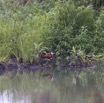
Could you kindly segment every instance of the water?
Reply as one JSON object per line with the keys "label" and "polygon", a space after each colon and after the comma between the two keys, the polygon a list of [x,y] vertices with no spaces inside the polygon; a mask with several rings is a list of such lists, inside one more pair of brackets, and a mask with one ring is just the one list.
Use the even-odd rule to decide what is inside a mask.
{"label": "water", "polygon": [[[89,70],[83,71],[79,73],[78,71],[62,70],[52,70],[48,69],[43,71],[38,71],[29,73],[19,74],[14,75],[10,73],[0,76],[0,103],[104,103],[104,73],[96,72],[93,70]],[[48,76],[44,76],[47,74],[48,74]]]}

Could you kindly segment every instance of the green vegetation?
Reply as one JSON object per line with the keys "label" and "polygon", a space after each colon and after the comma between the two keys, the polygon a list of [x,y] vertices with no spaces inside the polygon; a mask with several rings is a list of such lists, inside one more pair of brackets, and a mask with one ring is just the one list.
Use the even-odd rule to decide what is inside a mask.
{"label": "green vegetation", "polygon": [[48,48],[56,53],[56,55],[70,55],[73,46],[77,49],[84,50],[85,54],[96,54],[94,55],[102,54],[103,56],[104,50],[104,11],[103,7],[104,3],[103,0],[52,0],[54,1],[46,0],[36,0],[38,1],[34,0],[31,4],[31,0],[27,0],[28,1],[27,3],[11,0],[1,0],[0,3],[0,60],[8,60],[10,55],[14,54],[19,58],[30,59],[34,59],[38,58],[38,54],[40,50],[44,47],[48,47]]}

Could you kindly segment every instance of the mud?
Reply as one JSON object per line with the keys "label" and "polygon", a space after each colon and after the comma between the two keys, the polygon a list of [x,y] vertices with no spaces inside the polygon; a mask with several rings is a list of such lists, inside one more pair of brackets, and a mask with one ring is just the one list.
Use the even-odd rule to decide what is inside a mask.
{"label": "mud", "polygon": [[[48,68],[48,69],[53,67],[53,64],[52,63],[43,65],[39,64],[31,63],[23,63],[11,62],[9,63],[5,62],[1,62],[0,65],[0,75],[4,74],[6,72],[11,72],[15,71],[20,73],[34,71],[39,70],[43,70]],[[83,64],[79,65],[72,64],[62,65],[64,64],[60,65],[55,66],[57,67],[57,66],[63,69],[64,68],[75,69],[79,69],[77,68],[81,69],[85,68],[96,67],[96,65],[95,64],[91,65],[87,65]]]}

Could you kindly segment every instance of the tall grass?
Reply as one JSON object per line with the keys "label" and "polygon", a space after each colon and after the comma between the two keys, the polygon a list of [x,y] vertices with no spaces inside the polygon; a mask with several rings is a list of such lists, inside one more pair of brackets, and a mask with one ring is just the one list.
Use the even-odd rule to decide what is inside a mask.
{"label": "tall grass", "polygon": [[[0,17],[0,49],[0,55],[1,59],[6,58],[8,58],[11,53],[15,54],[18,58],[22,57],[26,59],[29,59],[31,55],[33,59],[34,55],[35,57],[35,53],[38,53],[42,46],[41,33],[41,25],[42,11],[38,10],[38,8],[37,8],[30,4],[30,5],[25,6],[21,6],[17,8],[14,8],[14,10],[11,10],[11,8],[3,10],[2,9],[2,13]],[[37,44],[37,48],[36,46]]]}

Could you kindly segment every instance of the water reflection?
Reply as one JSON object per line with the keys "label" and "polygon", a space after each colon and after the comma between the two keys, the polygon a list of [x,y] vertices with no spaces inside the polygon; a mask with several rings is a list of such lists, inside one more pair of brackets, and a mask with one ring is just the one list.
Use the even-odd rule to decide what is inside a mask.
{"label": "water reflection", "polygon": [[[95,72],[94,70],[89,70],[83,71],[79,73],[78,71],[61,70],[57,70],[51,69],[50,70],[38,71],[30,73],[25,73],[22,75],[18,74],[18,73],[13,77],[11,79],[10,73],[9,75],[7,74],[3,76],[0,77],[0,103],[104,103],[104,74],[102,73]],[[50,78],[51,76],[53,79],[52,81]],[[48,78],[46,77],[47,75],[48,77]]]}

